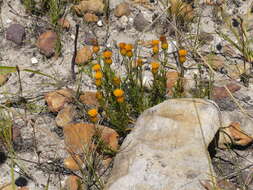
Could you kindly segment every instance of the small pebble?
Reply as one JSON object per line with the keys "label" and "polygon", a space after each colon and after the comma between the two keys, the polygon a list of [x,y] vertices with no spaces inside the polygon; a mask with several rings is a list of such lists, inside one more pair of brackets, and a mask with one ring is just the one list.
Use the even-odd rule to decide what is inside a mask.
{"label": "small pebble", "polygon": [[120,22],[122,27],[126,27],[128,23],[128,20],[127,16],[123,15],[125,16],[123,16],[120,18]]}
{"label": "small pebble", "polygon": [[37,58],[33,57],[31,59],[31,63],[34,64],[38,63],[38,62]]}
{"label": "small pebble", "polygon": [[10,19],[6,19],[6,23],[9,24],[13,21]]}
{"label": "small pebble", "polygon": [[103,26],[103,23],[100,19],[97,23],[98,26],[101,27]]}
{"label": "small pebble", "polygon": [[28,182],[26,178],[24,177],[19,177],[15,180],[15,184],[19,187],[22,187],[27,186]]}
{"label": "small pebble", "polygon": [[71,36],[71,39],[75,40],[73,39],[75,39],[75,35],[73,33]]}
{"label": "small pebble", "polygon": [[6,39],[11,41],[17,44],[18,45],[22,45],[23,40],[25,36],[25,29],[22,25],[18,24],[11,24],[8,28],[6,32]]}

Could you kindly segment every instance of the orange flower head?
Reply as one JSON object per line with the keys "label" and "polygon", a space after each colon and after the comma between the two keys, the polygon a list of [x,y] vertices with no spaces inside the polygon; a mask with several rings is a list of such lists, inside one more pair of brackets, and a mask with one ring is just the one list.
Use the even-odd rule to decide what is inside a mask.
{"label": "orange flower head", "polygon": [[159,44],[159,40],[152,40],[152,46],[158,46]]}
{"label": "orange flower head", "polygon": [[99,114],[98,113],[97,109],[91,109],[88,111],[88,115],[91,117],[95,117]]}
{"label": "orange flower head", "polygon": [[120,49],[120,52],[122,56],[126,56],[127,52],[126,49]]}
{"label": "orange flower head", "polygon": [[107,50],[103,52],[103,57],[106,58],[111,58],[112,56],[112,52],[108,50]]}
{"label": "orange flower head", "polygon": [[93,71],[97,72],[101,70],[101,66],[99,64],[95,64],[92,68]]}
{"label": "orange flower head", "polygon": [[98,117],[92,117],[90,118],[91,122],[96,123],[98,121]]}
{"label": "orange flower head", "polygon": [[123,103],[124,101],[124,97],[122,95],[121,97],[117,97],[116,100],[118,103]]}
{"label": "orange flower head", "polygon": [[183,49],[179,49],[178,51],[178,55],[181,56],[186,56],[187,54],[187,50]]}
{"label": "orange flower head", "polygon": [[105,63],[111,65],[112,63],[112,59],[110,58],[106,58],[104,61]]}
{"label": "orange flower head", "polygon": [[133,52],[131,51],[127,51],[126,53],[127,57],[131,58],[133,56]]}
{"label": "orange flower head", "polygon": [[101,79],[97,79],[95,80],[95,84],[97,87],[101,86],[102,82]]}
{"label": "orange flower head", "polygon": [[163,42],[161,45],[162,49],[164,50],[168,49],[168,43],[167,42]]}
{"label": "orange flower head", "polygon": [[156,45],[152,47],[154,55],[155,53],[156,55],[159,51],[159,47],[160,46]]}
{"label": "orange flower head", "polygon": [[163,44],[164,43],[167,41],[166,36],[162,35],[160,36],[160,40]]}
{"label": "orange flower head", "polygon": [[124,49],[126,45],[124,42],[120,42],[118,45],[120,49]]}
{"label": "orange flower head", "polygon": [[133,45],[131,44],[126,44],[125,47],[126,51],[131,51],[133,49]]}
{"label": "orange flower head", "polygon": [[121,82],[120,78],[116,76],[114,78],[113,76],[113,81],[114,85],[119,86]]}
{"label": "orange flower head", "polygon": [[120,89],[115,89],[113,92],[114,96],[117,97],[122,97],[124,95],[124,91]]}
{"label": "orange flower head", "polygon": [[99,71],[95,73],[94,78],[98,80],[102,79],[103,75],[104,74],[100,71]]}
{"label": "orange flower head", "polygon": [[97,91],[96,94],[96,98],[99,100],[101,100],[103,96],[101,92]]}
{"label": "orange flower head", "polygon": [[144,61],[140,58],[138,58],[136,62],[137,64],[137,66],[142,66],[143,62]]}
{"label": "orange flower head", "polygon": [[179,61],[182,65],[186,60],[186,56],[179,56]]}
{"label": "orange flower head", "polygon": [[156,62],[151,62],[151,68],[153,73],[156,73],[158,70],[160,66],[160,64]]}
{"label": "orange flower head", "polygon": [[100,49],[99,46],[93,46],[93,53],[98,53]]}

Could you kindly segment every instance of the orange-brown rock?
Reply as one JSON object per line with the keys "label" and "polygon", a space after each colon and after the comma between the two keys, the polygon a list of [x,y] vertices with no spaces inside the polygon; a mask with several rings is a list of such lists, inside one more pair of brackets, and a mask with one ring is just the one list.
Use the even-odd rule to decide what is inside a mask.
{"label": "orange-brown rock", "polygon": [[72,155],[65,159],[64,162],[64,167],[69,169],[73,171],[77,171],[81,169],[83,164],[83,162],[80,158],[79,156],[72,154]]}
{"label": "orange-brown rock", "polygon": [[129,4],[125,2],[118,4],[116,7],[114,11],[114,15],[117,17],[119,17],[124,16],[122,15],[128,16],[130,15],[130,11],[131,11],[129,7]]}
{"label": "orange-brown rock", "polygon": [[44,96],[48,106],[48,109],[52,112],[58,112],[63,108],[66,103],[68,103],[72,102],[74,95],[74,91],[70,89],[66,88],[68,89],[62,89],[51,92],[48,93]]}
{"label": "orange-brown rock", "polygon": [[232,122],[229,126],[224,129],[226,133],[230,136],[233,142],[231,142],[230,138],[228,138],[226,139],[228,143],[237,144],[235,145],[245,146],[253,142],[253,138],[248,135],[242,131],[241,126],[240,128],[240,123],[238,122]]}
{"label": "orange-brown rock", "polygon": [[96,92],[89,91],[85,91],[87,92],[82,93],[80,97],[80,101],[84,104],[91,106],[93,106],[98,107],[99,105],[99,103],[96,97]]}
{"label": "orange-brown rock", "polygon": [[42,54],[43,54],[47,57],[48,57],[52,56],[55,52],[55,46],[57,42],[57,34],[55,32],[51,31],[47,31],[45,32],[39,36],[38,40],[37,41],[37,46]]}
{"label": "orange-brown rock", "polygon": [[96,22],[98,21],[98,16],[97,16],[94,14],[90,13],[86,13],[84,16],[84,20],[89,23]]}
{"label": "orange-brown rock", "polygon": [[82,49],[78,50],[75,60],[75,63],[81,65],[86,64],[92,57],[93,52],[91,48],[88,46],[84,46]]}
{"label": "orange-brown rock", "polygon": [[79,185],[81,181],[80,182],[80,178],[76,177],[78,176],[70,175],[67,179],[65,183],[66,190],[76,190],[80,189]]}
{"label": "orange-brown rock", "polygon": [[0,74],[0,87],[5,84],[8,80],[10,75],[8,74]]}
{"label": "orange-brown rock", "polygon": [[172,96],[173,92],[173,88],[175,85],[179,77],[179,73],[176,71],[169,71],[166,73],[167,83],[167,87],[168,95],[171,96]]}
{"label": "orange-brown rock", "polygon": [[[214,99],[222,99],[228,97],[229,97],[229,92],[226,92],[228,91],[224,88],[226,87],[220,87],[214,86],[213,88],[212,95]],[[226,85],[226,86],[231,93],[233,93],[239,90],[240,90],[241,87],[238,85],[234,83],[230,83]]]}
{"label": "orange-brown rock", "polygon": [[84,153],[85,151],[89,151],[93,146],[92,138],[96,133],[96,135],[100,134],[103,141],[113,150],[117,150],[118,146],[118,136],[119,136],[116,131],[112,129],[105,126],[86,123],[78,123],[76,124],[70,124],[64,127],[64,137],[65,145],[67,149],[70,153]]}
{"label": "orange-brown rock", "polygon": [[63,127],[71,123],[74,119],[76,115],[77,114],[75,109],[73,105],[67,105],[61,110],[60,110],[55,119],[57,126],[62,127]]}
{"label": "orange-brown rock", "polygon": [[104,11],[105,4],[104,4],[103,0],[84,0],[80,1],[78,5],[74,5],[73,8],[76,12],[79,15],[83,15],[88,12],[94,13],[97,14],[102,14]]}
{"label": "orange-brown rock", "polygon": [[58,25],[65,29],[69,29],[70,27],[70,22],[65,18],[60,18],[57,23]]}
{"label": "orange-brown rock", "polygon": [[87,151],[91,144],[92,137],[94,134],[94,125],[92,124],[78,123],[76,124],[70,124],[64,127],[64,137],[65,145],[67,149],[69,152],[78,153],[82,152]]}
{"label": "orange-brown rock", "polygon": [[118,141],[119,135],[115,132],[116,131],[112,129],[104,126],[98,126],[98,127],[101,132],[101,137],[106,144],[110,146],[109,147],[114,151],[117,151],[118,149]]}

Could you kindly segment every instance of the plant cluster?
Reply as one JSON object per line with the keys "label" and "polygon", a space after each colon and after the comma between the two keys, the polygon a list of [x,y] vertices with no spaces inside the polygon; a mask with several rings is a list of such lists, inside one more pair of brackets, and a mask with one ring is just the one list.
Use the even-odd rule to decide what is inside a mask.
{"label": "plant cluster", "polygon": [[[161,36],[159,40],[152,40],[151,45],[151,52],[153,55],[153,60],[144,64],[144,59],[136,54],[137,50],[133,44],[129,44],[122,42],[118,44],[118,53],[121,58],[121,64],[124,69],[124,73],[119,75],[113,68],[113,52],[109,49],[101,50],[98,45],[93,45],[93,58],[88,65],[87,73],[88,73],[97,89],[96,96],[103,111],[99,113],[95,108],[88,111],[88,115],[91,122],[99,122],[98,115],[99,115],[109,123],[111,127],[115,129],[120,135],[121,137],[125,137],[131,128],[128,128],[144,110],[160,103],[166,99],[167,95],[167,78],[166,74],[170,65],[168,61],[169,54],[167,50],[169,45],[165,36]],[[182,72],[173,90],[175,92],[173,97],[183,96],[183,71]],[[177,53],[177,62],[183,70],[183,65],[186,60],[187,50],[183,49],[179,49]],[[143,66],[148,64],[148,65],[152,74],[152,79],[148,84],[144,84],[143,75],[145,70]],[[86,69],[80,68],[81,71]]]}

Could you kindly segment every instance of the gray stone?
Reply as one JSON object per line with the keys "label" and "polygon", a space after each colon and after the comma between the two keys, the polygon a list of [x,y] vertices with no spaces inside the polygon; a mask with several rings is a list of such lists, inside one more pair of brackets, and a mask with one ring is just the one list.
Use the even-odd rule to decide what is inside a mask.
{"label": "gray stone", "polygon": [[6,33],[6,39],[11,41],[17,44],[17,45],[21,45],[25,36],[25,29],[22,25],[18,24],[13,24],[9,26]]}
{"label": "gray stone", "polygon": [[145,111],[138,119],[134,129],[126,138],[122,145],[121,149],[116,156],[111,176],[105,190],[164,190],[199,190],[204,189],[200,184],[201,180],[210,179],[210,175],[214,175],[212,166],[209,163],[210,159],[207,147],[213,139],[221,124],[221,120],[217,106],[214,102],[201,99],[195,99],[186,98],[182,99],[172,99],[164,102]]}
{"label": "gray stone", "polygon": [[146,28],[150,23],[147,19],[146,20],[144,16],[141,12],[139,13],[138,13],[134,19],[134,21],[133,25],[136,30],[141,32],[145,30]]}

